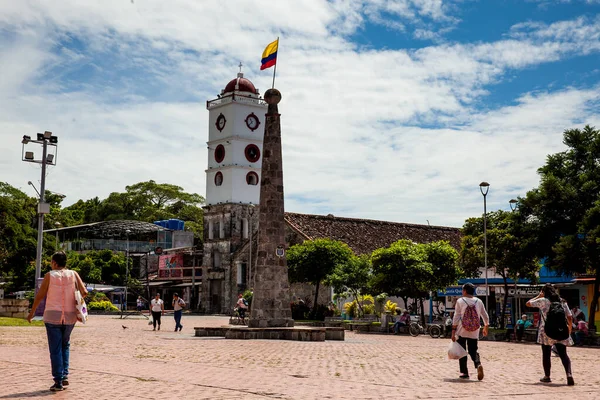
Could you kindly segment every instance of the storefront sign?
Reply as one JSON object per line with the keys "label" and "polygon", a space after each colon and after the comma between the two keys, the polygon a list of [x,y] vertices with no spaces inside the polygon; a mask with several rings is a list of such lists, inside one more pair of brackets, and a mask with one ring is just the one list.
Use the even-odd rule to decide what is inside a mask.
{"label": "storefront sign", "polygon": [[[442,292],[443,291],[438,291],[438,296],[462,296],[462,287],[458,286],[460,287],[448,287]],[[484,286],[477,286],[475,295],[478,296],[486,296],[486,291]]]}
{"label": "storefront sign", "polygon": [[542,288],[541,286],[528,286],[526,287],[517,287],[516,289],[513,287],[509,288],[508,292],[510,297],[523,297],[530,298],[534,297],[539,294]]}

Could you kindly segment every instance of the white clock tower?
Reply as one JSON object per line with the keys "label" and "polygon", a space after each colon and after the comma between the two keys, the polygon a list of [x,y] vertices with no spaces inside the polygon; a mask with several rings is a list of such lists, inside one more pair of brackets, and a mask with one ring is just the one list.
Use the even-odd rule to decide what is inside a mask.
{"label": "white clock tower", "polygon": [[237,293],[248,287],[249,269],[247,263],[231,265],[232,255],[248,241],[256,227],[258,213],[255,208],[259,203],[265,114],[267,106],[252,82],[244,77],[240,71],[235,79],[231,80],[214,100],[206,101],[209,114],[208,141],[208,167],[206,171],[206,202],[204,218],[204,241],[203,274],[201,307],[208,312],[230,312],[235,302]]}

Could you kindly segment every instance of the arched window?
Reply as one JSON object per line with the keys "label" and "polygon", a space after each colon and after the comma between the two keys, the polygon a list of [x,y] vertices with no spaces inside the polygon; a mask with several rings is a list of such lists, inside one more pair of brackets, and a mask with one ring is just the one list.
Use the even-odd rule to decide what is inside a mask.
{"label": "arched window", "polygon": [[210,239],[214,239],[214,223],[213,221],[209,221],[208,238]]}
{"label": "arched window", "polygon": [[214,181],[216,186],[221,186],[223,182],[223,175],[220,171],[215,174],[215,176]]}
{"label": "arched window", "polygon": [[213,253],[213,268],[217,268],[215,269],[221,268],[221,253],[217,250],[216,249]]}
{"label": "arched window", "polygon": [[258,185],[259,179],[258,174],[255,172],[249,172],[246,176],[246,180],[248,185]]}
{"label": "arched window", "polygon": [[248,220],[247,218],[243,218],[242,221],[242,230],[243,238],[246,239],[247,239],[249,234],[248,231],[249,226],[248,225]]}

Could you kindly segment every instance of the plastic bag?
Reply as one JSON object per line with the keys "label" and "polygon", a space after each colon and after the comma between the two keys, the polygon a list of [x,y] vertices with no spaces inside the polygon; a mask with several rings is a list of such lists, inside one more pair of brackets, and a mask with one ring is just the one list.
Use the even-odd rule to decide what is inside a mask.
{"label": "plastic bag", "polygon": [[464,357],[468,354],[466,350],[457,342],[450,342],[450,344],[448,348],[448,359],[452,359],[454,360],[459,359]]}

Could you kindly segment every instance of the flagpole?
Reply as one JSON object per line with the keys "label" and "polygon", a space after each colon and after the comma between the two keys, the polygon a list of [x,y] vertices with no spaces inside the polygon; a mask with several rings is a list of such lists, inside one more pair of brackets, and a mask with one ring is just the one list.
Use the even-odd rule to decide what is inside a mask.
{"label": "flagpole", "polygon": [[[275,77],[276,75],[277,62],[276,61],[274,68],[273,79],[272,88],[274,88]],[[278,50],[279,44],[279,36],[277,39],[277,53],[279,53],[279,48]],[[279,55],[280,54],[277,54],[277,59]]]}

